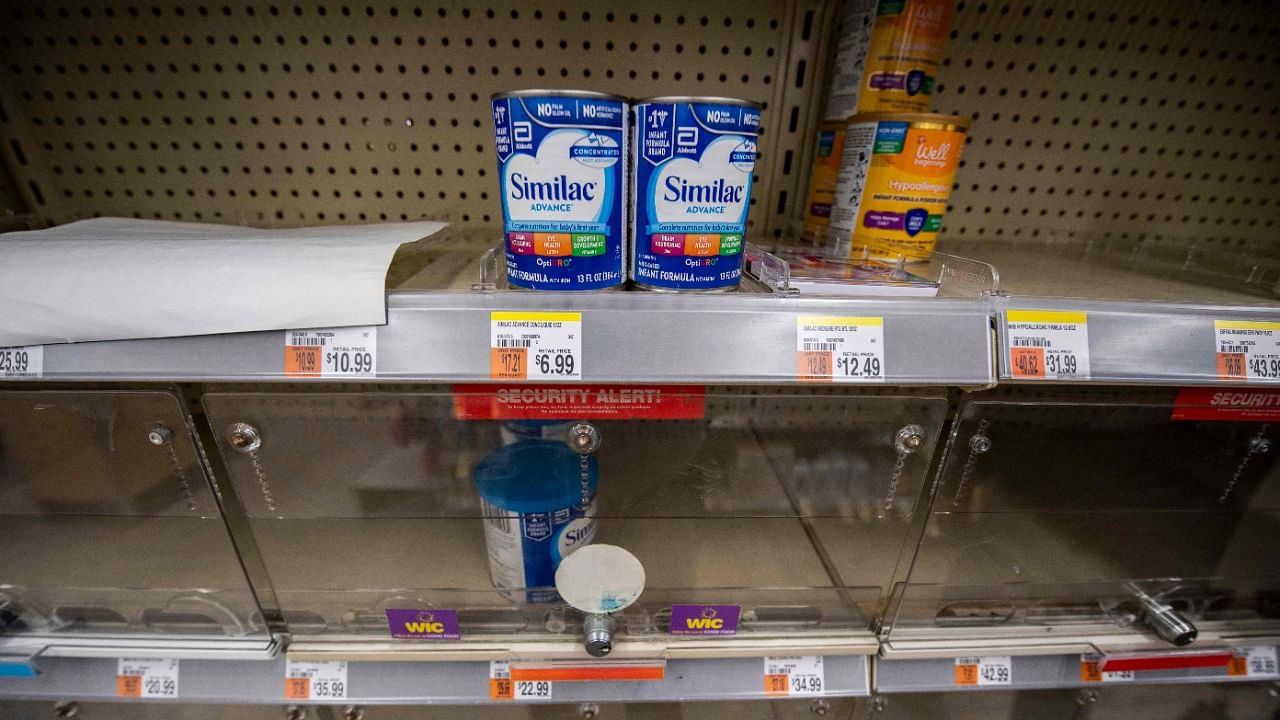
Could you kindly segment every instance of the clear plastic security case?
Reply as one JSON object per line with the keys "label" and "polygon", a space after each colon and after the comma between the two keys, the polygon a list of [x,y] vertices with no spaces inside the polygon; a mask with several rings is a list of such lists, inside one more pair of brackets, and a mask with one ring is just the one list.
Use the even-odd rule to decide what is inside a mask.
{"label": "clear plastic security case", "polygon": [[1275,427],[1264,419],[1188,419],[1211,413],[1208,396],[1179,400],[1177,389],[1105,388],[1045,391],[1013,388],[976,395],[963,404],[916,558],[888,634],[891,648],[909,647],[910,642],[962,637],[997,643],[1091,642],[1101,636],[1129,636],[1120,642],[1169,649],[1174,645],[1147,622],[1145,597],[1175,609],[1200,632],[1190,648],[1280,635],[1280,571],[1274,562],[1274,543],[1280,528],[1280,470],[1275,463]]}
{"label": "clear plastic security case", "polygon": [[181,397],[171,392],[118,390],[15,391],[0,392],[0,537],[5,559],[0,566],[0,626],[4,635],[25,645],[51,645],[145,638],[191,639],[267,637],[266,629],[210,487]]}
{"label": "clear plastic security case", "polygon": [[[712,387],[678,399],[699,409],[691,419],[590,419],[600,438],[595,542],[619,545],[633,553],[643,565],[648,579],[641,599],[618,615],[618,640],[665,640],[673,603],[740,605],[741,623],[733,642],[772,638],[827,638],[869,633],[883,612],[947,411],[946,397],[927,391],[892,392]],[[456,608],[464,641],[492,641],[494,649],[531,641],[578,641],[581,616],[561,603],[532,601],[525,589],[495,588],[486,559],[485,518],[473,480],[474,467],[512,438],[501,421],[460,419],[456,403],[468,395],[441,387],[407,389],[389,388],[290,392],[269,388],[211,392],[202,398],[223,464],[243,505],[290,632],[298,639],[388,640],[387,608]],[[259,444],[249,451],[234,430],[250,427]]]}

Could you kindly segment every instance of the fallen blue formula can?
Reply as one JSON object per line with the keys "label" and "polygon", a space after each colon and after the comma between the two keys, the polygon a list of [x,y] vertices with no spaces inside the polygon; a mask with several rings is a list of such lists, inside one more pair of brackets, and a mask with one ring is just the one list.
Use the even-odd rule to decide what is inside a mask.
{"label": "fallen blue formula can", "polygon": [[637,101],[634,118],[633,220],[630,278],[644,289],[675,291],[712,291],[733,289],[740,283],[744,242],[760,124],[760,106],[752,102],[725,98],[661,97]]}
{"label": "fallen blue formula can", "polygon": [[625,229],[628,103],[622,97],[586,91],[527,90],[495,94],[491,102],[504,226],[505,257],[509,285],[536,290],[590,290],[617,287],[625,281]]}

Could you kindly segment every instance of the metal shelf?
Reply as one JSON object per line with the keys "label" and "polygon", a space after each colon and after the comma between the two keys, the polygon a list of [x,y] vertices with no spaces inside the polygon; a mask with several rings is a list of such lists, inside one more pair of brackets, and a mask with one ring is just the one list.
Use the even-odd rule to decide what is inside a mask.
{"label": "metal shelf", "polygon": [[[177,698],[167,700],[185,703],[334,704],[462,704],[491,702],[489,662],[348,662],[346,698],[307,700],[285,697],[286,659],[268,661],[183,660],[180,664]],[[551,697],[531,702],[634,702],[786,698],[765,692],[763,659],[755,658],[668,660],[663,680],[621,681],[553,682]],[[87,700],[117,700],[117,659],[52,658],[39,660],[40,675],[33,678],[0,678],[0,696],[12,699]],[[870,694],[869,657],[864,655],[842,655],[823,657],[825,697],[866,696]]]}

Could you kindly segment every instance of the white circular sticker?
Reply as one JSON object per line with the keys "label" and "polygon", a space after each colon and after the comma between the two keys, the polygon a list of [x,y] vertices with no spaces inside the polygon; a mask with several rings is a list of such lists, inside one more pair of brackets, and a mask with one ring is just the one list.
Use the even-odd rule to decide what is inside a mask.
{"label": "white circular sticker", "polygon": [[556,587],[563,599],[574,608],[585,613],[610,613],[624,609],[635,601],[643,591],[645,583],[645,571],[639,560],[627,550],[614,545],[594,544],[579,548],[562,561],[556,573]]}

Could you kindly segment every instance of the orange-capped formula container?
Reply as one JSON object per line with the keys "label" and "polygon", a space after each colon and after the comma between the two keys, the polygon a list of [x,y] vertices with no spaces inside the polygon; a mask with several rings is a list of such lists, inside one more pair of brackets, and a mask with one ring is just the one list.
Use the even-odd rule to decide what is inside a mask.
{"label": "orange-capped formula container", "polygon": [[839,256],[861,257],[865,249],[878,258],[922,259],[934,249],[970,122],[967,118],[937,114],[908,114],[876,113],[853,116],[848,123],[828,232],[828,243]]}
{"label": "orange-capped formula container", "polygon": [[860,90],[857,99],[857,112],[924,112],[928,109],[949,34],[954,10],[953,0],[879,0]]}

